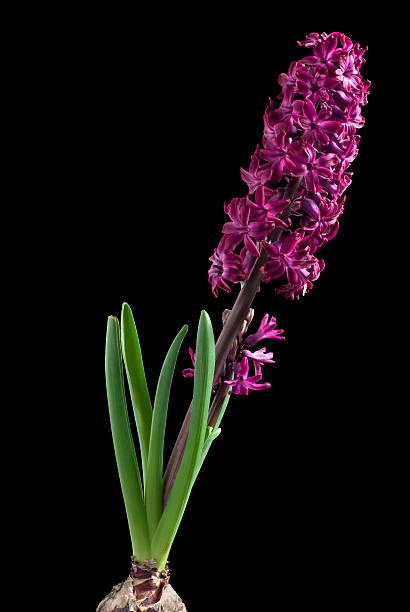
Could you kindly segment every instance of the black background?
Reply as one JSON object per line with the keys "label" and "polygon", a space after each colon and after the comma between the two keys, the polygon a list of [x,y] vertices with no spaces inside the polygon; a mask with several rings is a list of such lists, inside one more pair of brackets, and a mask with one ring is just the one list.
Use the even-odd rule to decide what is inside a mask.
{"label": "black background", "polygon": [[381,105],[380,41],[375,28],[360,24],[306,20],[303,24],[269,10],[261,12],[250,25],[246,13],[221,24],[217,14],[179,15],[161,15],[161,29],[156,21],[116,19],[111,23],[109,14],[88,16],[67,30],[59,20],[47,41],[37,40],[40,56],[27,70],[36,74],[30,94],[33,100],[31,145],[34,157],[39,139],[44,152],[31,179],[41,201],[25,218],[31,296],[48,329],[40,365],[48,373],[53,393],[41,415],[54,431],[43,448],[45,487],[54,491],[54,503],[40,509],[55,537],[55,547],[72,560],[72,574],[84,587],[81,610],[93,610],[112,586],[125,578],[129,570],[130,542],[113,452],[105,394],[104,355],[106,316],[120,313],[123,300],[131,304],[139,332],[151,395],[169,344],[184,322],[190,326],[175,374],[167,423],[166,454],[170,451],[190,401],[191,381],[182,378],[181,369],[190,365],[187,346],[193,346],[200,310],[208,310],[217,335],[221,326],[221,312],[232,305],[238,288],[215,299],[207,280],[208,260],[220,238],[224,201],[247,193],[238,168],[247,166],[262,133],[264,108],[279,92],[276,75],[287,71],[290,61],[309,53],[296,44],[309,32],[341,30],[370,49],[361,73],[372,81],[359,155],[349,170],[354,171],[338,236],[319,251],[327,265],[310,293],[294,303],[276,295],[272,285],[265,286],[254,302],[256,325],[265,313],[275,315],[287,341],[270,343],[277,363],[264,369],[272,389],[231,400],[217,439],[195,486],[169,558],[173,585],[191,611],[263,607],[270,598],[282,610],[305,603],[327,606],[352,600],[363,603],[378,590],[377,575],[387,534],[380,530],[387,492],[386,456],[390,443],[382,395],[381,342],[384,335],[383,298],[377,295],[382,264],[373,248],[380,235],[380,191],[374,185],[375,172],[381,172],[376,146]]}

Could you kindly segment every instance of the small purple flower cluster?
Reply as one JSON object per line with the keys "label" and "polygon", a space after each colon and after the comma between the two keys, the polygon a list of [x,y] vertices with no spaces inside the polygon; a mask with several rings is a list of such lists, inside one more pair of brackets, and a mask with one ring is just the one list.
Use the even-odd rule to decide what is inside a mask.
{"label": "small purple flower cluster", "polygon": [[[355,131],[365,123],[360,109],[366,104],[370,81],[363,81],[360,72],[365,50],[342,33],[335,32],[330,35],[313,33],[298,45],[312,49],[312,54],[291,63],[288,73],[277,77],[282,90],[278,98],[281,104],[276,109],[271,99],[264,116],[264,131],[262,146],[257,146],[248,170],[241,169],[241,175],[248,188],[248,195],[225,204],[224,209],[230,219],[222,228],[222,238],[210,259],[212,263],[208,277],[214,296],[218,296],[218,288],[230,292],[229,282],[236,283],[246,280],[263,249],[268,258],[261,270],[265,283],[286,274],[288,283],[276,291],[294,299],[308,292],[324,267],[324,261],[314,256],[317,249],[336,235],[345,200],[344,192],[351,182],[352,173],[346,170],[357,155],[359,139]],[[290,202],[286,197],[286,184],[294,177],[302,177],[295,198]],[[272,244],[270,238],[275,228],[282,228],[281,236]]]}
{"label": "small purple flower cluster", "polygon": [[[274,363],[272,352],[266,353],[266,346],[253,351],[249,350],[265,339],[273,338],[284,340],[283,329],[276,329],[276,319],[266,314],[263,318],[256,333],[245,336],[254,316],[254,310],[251,308],[233,345],[227,358],[223,379],[223,383],[231,387],[231,393],[248,395],[248,390],[260,390],[272,387],[268,382],[261,383],[262,375],[262,366],[267,363]],[[182,371],[184,377],[194,377],[195,358],[196,354],[193,349],[189,348],[193,368],[187,368]],[[254,374],[249,377],[249,361],[251,361],[254,369]],[[230,312],[226,309],[223,313],[223,323],[225,323]],[[214,386],[214,393],[220,384],[221,378]]]}

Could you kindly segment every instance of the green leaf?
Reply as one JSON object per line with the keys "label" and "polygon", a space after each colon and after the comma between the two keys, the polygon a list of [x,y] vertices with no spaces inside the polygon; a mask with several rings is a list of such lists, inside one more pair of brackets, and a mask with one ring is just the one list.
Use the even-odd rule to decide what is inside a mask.
{"label": "green leaf", "polygon": [[109,317],[107,325],[105,366],[107,394],[111,428],[117,465],[131,537],[133,553],[139,562],[150,558],[151,554],[145,506],[143,498],[140,474],[129,422],[126,401],[121,356],[119,326],[118,319],[114,317]]}
{"label": "green leaf", "polygon": [[202,466],[202,465],[207,454],[214,439],[219,436],[221,432],[220,428],[215,429],[211,428],[207,428],[211,430],[211,431],[206,439],[204,443],[202,452],[201,457],[197,465],[196,469],[195,480]]}
{"label": "green leaf", "polygon": [[219,426],[223,417],[228,403],[231,396],[230,393],[229,393],[232,387],[228,387],[227,393],[222,404],[221,409],[215,422],[214,428],[212,429],[218,429]]}
{"label": "green leaf", "polygon": [[141,454],[144,482],[146,481],[146,474],[151,426],[152,416],[152,408],[147,385],[139,340],[134,320],[131,309],[127,303],[124,303],[122,307],[121,320],[121,341],[122,351],[128,383],[139,440]]}
{"label": "green leaf", "polygon": [[173,341],[164,361],[158,382],[154,405],[150,439],[146,481],[145,482],[145,499],[149,531],[151,538],[154,533],[160,519],[162,513],[163,499],[163,454],[166,423],[171,386],[177,358],[183,338],[186,334],[188,328],[185,324],[184,326]]}
{"label": "green leaf", "polygon": [[207,426],[205,434],[204,445],[205,445],[210,435],[211,435],[214,428],[210,426]]}
{"label": "green leaf", "polygon": [[[207,426],[207,434],[204,442],[203,449],[200,461],[197,466],[195,480],[197,476],[213,441],[218,437],[221,432],[219,425],[220,424],[230,398],[230,396],[228,393],[225,397],[218,416],[215,423],[214,427]],[[231,388],[229,386],[228,392]]]}
{"label": "green leaf", "polygon": [[202,311],[198,327],[196,347],[196,357],[194,373],[194,387],[190,425],[187,441],[181,464],[166,506],[151,542],[151,549],[153,557],[157,560],[160,569],[164,569],[171,546],[184,512],[196,473],[197,466],[201,459],[205,437],[215,364],[215,348],[213,332],[211,322],[207,313]]}
{"label": "green leaf", "polygon": [[221,429],[218,427],[221,421],[226,409],[228,403],[231,395],[226,395],[224,399],[223,403],[214,427],[208,426],[207,429],[202,452],[199,460],[196,467],[195,474],[193,480],[191,484],[191,489],[197,477],[205,459],[208,453],[212,443],[221,433]]}

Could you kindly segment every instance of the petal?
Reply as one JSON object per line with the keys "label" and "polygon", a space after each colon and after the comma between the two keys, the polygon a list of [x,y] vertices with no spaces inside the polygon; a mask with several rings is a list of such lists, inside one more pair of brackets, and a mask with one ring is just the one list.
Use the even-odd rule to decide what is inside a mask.
{"label": "petal", "polygon": [[332,170],[326,167],[322,166],[315,166],[315,168],[314,173],[318,176],[322,178],[331,178],[333,174]]}
{"label": "petal", "polygon": [[325,131],[318,128],[318,129],[315,130],[315,133],[316,139],[321,145],[326,146],[328,145],[330,140]]}
{"label": "petal", "polygon": [[249,369],[249,363],[247,358],[243,357],[241,361],[237,367],[237,374],[243,378],[245,379],[248,377]]}
{"label": "petal", "polygon": [[304,114],[310,121],[311,122],[313,122],[316,117],[316,112],[314,104],[309,100],[305,100],[304,106],[303,110]]}
{"label": "petal", "polygon": [[300,235],[296,232],[291,232],[291,233],[287,235],[284,239],[281,244],[280,250],[282,254],[288,254],[293,252],[296,246],[300,239]]}
{"label": "petal", "polygon": [[258,249],[256,245],[250,237],[249,234],[245,234],[244,239],[244,244],[248,251],[252,254],[258,258],[260,254]]}
{"label": "petal", "polygon": [[280,256],[280,252],[276,246],[265,241],[262,241],[262,245],[266,252],[269,257],[275,259],[279,257]]}
{"label": "petal", "polygon": [[316,123],[321,123],[327,119],[332,115],[332,109],[329,107],[325,107],[321,109],[317,115]]}
{"label": "petal", "polygon": [[337,37],[335,36],[328,36],[328,38],[324,41],[323,46],[323,56],[327,58],[328,59],[332,58],[332,57],[337,45]]}
{"label": "petal", "polygon": [[271,213],[275,215],[279,214],[281,212],[289,205],[290,201],[289,199],[277,199],[275,200],[269,200],[269,201],[265,203],[265,209],[269,211]]}
{"label": "petal", "polygon": [[238,225],[234,222],[226,222],[223,227],[222,229],[222,233],[225,234],[241,234],[243,233],[243,229],[238,227]]}
{"label": "petal", "polygon": [[322,121],[320,124],[321,129],[325,130],[326,131],[333,132],[335,133],[340,129],[341,123],[336,121]]}
{"label": "petal", "polygon": [[303,58],[300,62],[302,64],[310,65],[314,65],[318,63],[318,59],[315,55],[313,56],[307,56]]}
{"label": "petal", "polygon": [[271,179],[273,183],[278,183],[280,180],[282,176],[284,164],[284,158],[282,158],[272,165],[272,174]]}

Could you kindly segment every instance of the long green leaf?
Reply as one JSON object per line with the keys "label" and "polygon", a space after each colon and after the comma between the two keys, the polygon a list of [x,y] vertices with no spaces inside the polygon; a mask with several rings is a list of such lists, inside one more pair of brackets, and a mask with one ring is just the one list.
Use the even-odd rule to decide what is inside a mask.
{"label": "long green leaf", "polygon": [[221,432],[220,428],[214,429],[216,428],[209,427],[208,430],[210,430],[208,435],[204,443],[203,448],[200,459],[197,464],[196,469],[195,476],[195,480],[200,470],[208,452],[213,441],[219,436]]}
{"label": "long green leaf", "polygon": [[198,461],[195,469],[195,473],[192,481],[189,493],[187,497],[185,506],[188,500],[190,492],[194,483],[195,482],[200,470],[209,451],[212,443],[221,433],[221,428],[219,428],[219,425],[225,412],[228,403],[231,396],[227,394],[224,400],[219,414],[214,427],[207,427],[206,432],[205,438],[201,455]]}
{"label": "long green leaf", "polygon": [[230,393],[229,393],[232,387],[228,387],[227,393],[222,404],[220,411],[216,420],[213,428],[214,430],[218,429],[222,419],[226,410],[227,405],[231,396]]}
{"label": "long green leaf", "polygon": [[140,474],[129,422],[126,401],[121,356],[119,326],[118,319],[114,317],[109,317],[107,325],[105,366],[107,394],[111,428],[117,465],[131,537],[133,553],[137,559],[141,561],[151,558],[150,545],[145,507],[143,498]]}
{"label": "long green leaf", "polygon": [[154,405],[150,439],[146,481],[145,482],[145,499],[149,531],[151,538],[154,533],[160,519],[162,513],[163,497],[163,454],[166,423],[171,386],[177,358],[183,338],[186,334],[188,328],[185,324],[174,340],[167,354],[162,367],[158,382]]}
{"label": "long green leaf", "polygon": [[122,351],[132,404],[139,440],[141,454],[144,484],[146,481],[146,475],[152,417],[152,407],[145,375],[138,335],[131,309],[127,303],[124,303],[122,307],[121,320],[121,341]]}
{"label": "long green leaf", "polygon": [[[231,396],[227,394],[224,400],[219,414],[214,427],[207,427],[205,438],[201,455],[198,461],[195,469],[195,473],[192,481],[189,493],[187,497],[185,505],[188,501],[190,492],[202,466],[211,446],[212,442],[220,435],[221,431],[219,425],[225,412],[228,403]],[[185,506],[183,511],[185,511]]]}
{"label": "long green leaf", "polygon": [[183,514],[185,510],[186,505],[188,501],[191,490],[207,455],[210,449],[212,442],[219,436],[221,432],[221,428],[218,427],[221,421],[225,411],[231,395],[227,395],[224,400],[219,414],[214,427],[207,427],[202,452],[196,466],[194,476],[191,483],[189,492],[186,498],[185,504],[182,513]]}
{"label": "long green leaf", "polygon": [[202,311],[198,328],[196,347],[196,357],[194,373],[194,388],[190,426],[184,455],[167,504],[151,542],[151,550],[161,569],[165,566],[169,551],[182,517],[195,478],[197,465],[201,458],[207,425],[207,419],[212,387],[215,363],[215,346],[211,322],[206,312]]}

